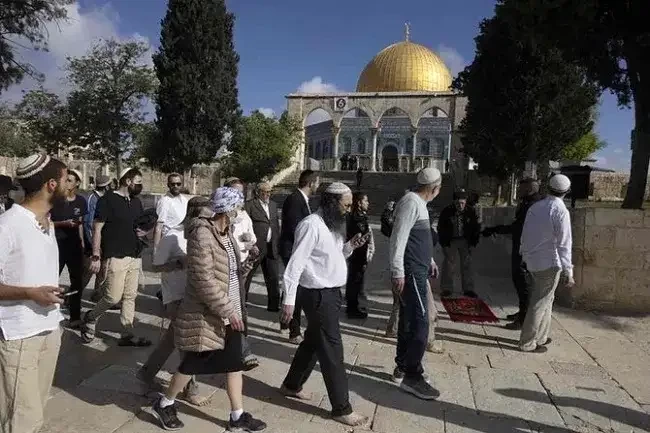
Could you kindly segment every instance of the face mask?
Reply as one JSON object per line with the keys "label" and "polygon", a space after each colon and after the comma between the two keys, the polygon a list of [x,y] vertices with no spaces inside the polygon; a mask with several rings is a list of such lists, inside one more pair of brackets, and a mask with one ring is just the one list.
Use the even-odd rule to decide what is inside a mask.
{"label": "face mask", "polygon": [[129,190],[129,194],[133,197],[137,196],[141,193],[143,188],[142,184],[133,184],[127,189]]}

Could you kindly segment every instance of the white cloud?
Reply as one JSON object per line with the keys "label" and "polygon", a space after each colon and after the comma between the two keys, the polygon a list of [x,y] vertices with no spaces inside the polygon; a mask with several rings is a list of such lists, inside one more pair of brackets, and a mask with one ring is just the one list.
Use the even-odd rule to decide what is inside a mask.
{"label": "white cloud", "polygon": [[[123,34],[118,31],[119,16],[110,5],[82,12],[77,2],[67,7],[68,16],[67,20],[56,23],[48,23],[46,27],[49,35],[48,52],[24,49],[18,53],[22,61],[30,63],[36,70],[45,75],[44,88],[63,95],[70,89],[65,81],[64,67],[66,63],[66,57],[76,57],[85,55],[89,49],[99,40],[113,38],[121,41],[135,39],[149,44],[149,39],[137,33],[129,34]],[[13,86],[1,95],[2,99],[15,102],[21,99],[22,90],[28,90],[38,87],[39,83],[28,77],[18,85]],[[143,62],[152,66],[151,50],[143,58]]]}
{"label": "white cloud", "polygon": [[260,113],[269,118],[277,117],[275,112],[272,108],[262,107],[257,109]]}
{"label": "white cloud", "polygon": [[440,55],[454,77],[460,72],[464,69],[467,63],[463,56],[455,49],[444,44],[440,44],[437,49],[438,54]]}
{"label": "white cloud", "polygon": [[613,150],[613,153],[617,154],[621,154],[625,151],[623,150],[625,149],[618,147]]}
{"label": "white cloud", "polygon": [[329,83],[324,82],[321,76],[314,76],[311,80],[303,82],[298,88],[296,92],[303,93],[310,93],[314,94],[333,93],[340,92],[336,85]]}

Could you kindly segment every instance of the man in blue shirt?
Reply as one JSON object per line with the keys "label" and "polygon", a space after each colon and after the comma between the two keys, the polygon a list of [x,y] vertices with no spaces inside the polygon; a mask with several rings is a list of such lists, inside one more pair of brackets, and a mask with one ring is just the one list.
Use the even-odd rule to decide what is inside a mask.
{"label": "man in blue shirt", "polygon": [[[84,228],[85,243],[88,257],[92,254],[93,221],[98,200],[103,196],[110,186],[111,180],[109,176],[101,175],[97,177],[95,189],[90,195],[87,200],[88,204],[88,211],[84,218],[83,224]],[[101,266],[100,271],[96,276],[94,291],[91,297],[92,302],[98,302],[102,295],[101,289],[105,277],[105,266]],[[88,270],[87,262],[84,277],[83,289],[85,288],[93,274]]]}

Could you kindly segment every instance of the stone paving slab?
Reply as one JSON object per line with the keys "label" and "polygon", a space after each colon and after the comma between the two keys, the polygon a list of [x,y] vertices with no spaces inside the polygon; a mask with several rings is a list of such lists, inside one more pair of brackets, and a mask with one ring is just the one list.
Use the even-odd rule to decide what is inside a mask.
{"label": "stone paving slab", "polygon": [[526,421],[518,419],[496,419],[475,413],[468,412],[462,414],[446,413],[445,420],[445,433],[486,433],[490,432],[507,433],[534,433],[533,429]]}
{"label": "stone paving slab", "polygon": [[[496,417],[515,417],[546,425],[563,426],[563,421],[555,407],[550,400],[536,375],[528,373],[495,369],[482,369],[470,369],[469,373],[475,400],[479,412],[489,414]],[[541,397],[533,405],[521,398],[519,394],[527,395],[532,393]]]}
{"label": "stone paving slab", "polygon": [[[573,376],[540,374],[540,380],[568,426],[602,429],[604,431],[622,432],[637,431],[649,431],[650,425],[650,419],[640,406],[623,390],[614,382],[610,380],[599,380]],[[522,391],[520,397],[529,400],[534,403],[545,401],[547,396],[546,392],[538,393],[527,391]]]}
{"label": "stone paving slab", "polygon": [[555,373],[562,375],[580,376],[598,379],[607,380],[610,378],[608,373],[601,367],[597,365],[587,365],[576,363],[557,361],[549,361],[549,364]]}

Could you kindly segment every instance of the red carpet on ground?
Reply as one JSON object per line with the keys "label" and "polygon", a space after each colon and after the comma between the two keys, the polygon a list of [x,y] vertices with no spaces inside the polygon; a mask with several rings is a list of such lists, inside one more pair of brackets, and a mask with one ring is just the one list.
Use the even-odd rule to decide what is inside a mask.
{"label": "red carpet on ground", "polygon": [[442,298],[442,302],[452,321],[457,322],[483,322],[495,323],[499,321],[490,308],[483,300],[476,298],[460,297],[462,298]]}

